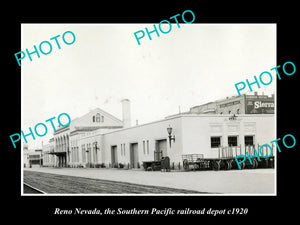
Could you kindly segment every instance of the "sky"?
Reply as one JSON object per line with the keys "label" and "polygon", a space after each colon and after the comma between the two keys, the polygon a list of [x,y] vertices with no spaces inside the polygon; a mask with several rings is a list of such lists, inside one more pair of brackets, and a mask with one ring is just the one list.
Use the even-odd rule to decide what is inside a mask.
{"label": "sky", "polygon": [[[176,24],[172,24],[172,30],[167,34],[160,33],[159,37],[152,33],[152,41],[146,36],[140,40],[141,46],[137,42],[133,33],[146,28],[152,29],[154,24],[22,24],[21,52],[27,48],[30,52],[43,41],[49,41],[52,45],[52,52],[47,55],[40,54],[40,59],[36,54],[32,54],[32,62],[27,56],[21,61],[22,99],[22,129],[25,134],[38,123],[44,123],[48,125],[48,134],[42,138],[36,136],[36,140],[28,137],[29,148],[40,148],[42,140],[45,145],[53,135],[52,126],[44,121],[65,112],[73,119],[81,116],[98,107],[122,120],[122,111],[121,100],[125,98],[131,101],[131,114],[132,126],[137,122],[142,124],[162,119],[167,116],[178,113],[180,108],[181,112],[188,111],[191,107],[237,94],[234,84],[248,79],[254,81],[253,75],[259,76],[262,71],[268,71],[275,77],[275,71],[270,71],[276,65],[276,24],[181,24],[179,29]],[[259,88],[253,86],[254,91],[270,95],[275,93],[276,79],[270,85]],[[72,45],[66,45],[60,37],[67,31],[71,31],[75,34],[76,40]],[[55,41],[49,39],[58,35],[61,49],[57,48]],[[66,35],[66,41],[72,41],[71,36]],[[254,94],[247,89],[241,93]],[[44,52],[48,49],[44,45]],[[57,125],[57,120],[53,121]]]}

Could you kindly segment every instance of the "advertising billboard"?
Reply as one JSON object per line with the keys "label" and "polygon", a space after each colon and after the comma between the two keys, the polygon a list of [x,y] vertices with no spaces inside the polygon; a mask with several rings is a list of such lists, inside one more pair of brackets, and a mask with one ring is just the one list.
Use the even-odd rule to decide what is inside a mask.
{"label": "advertising billboard", "polygon": [[247,99],[246,102],[246,114],[274,114],[274,112],[275,104],[273,99]]}

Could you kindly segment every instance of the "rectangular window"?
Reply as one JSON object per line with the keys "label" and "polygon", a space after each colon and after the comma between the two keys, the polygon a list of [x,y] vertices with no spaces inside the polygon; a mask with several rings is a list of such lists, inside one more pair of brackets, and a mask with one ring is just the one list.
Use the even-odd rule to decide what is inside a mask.
{"label": "rectangular window", "polygon": [[85,153],[86,155],[85,145],[82,145],[82,162],[85,163],[86,161],[86,160]]}
{"label": "rectangular window", "polygon": [[76,162],[76,158],[75,149],[76,148],[72,147],[72,154],[73,162]]}
{"label": "rectangular window", "polygon": [[228,146],[237,146],[238,145],[237,140],[237,136],[229,136],[228,139]]}
{"label": "rectangular window", "polygon": [[73,162],[73,158],[72,151],[73,148],[71,146],[70,151],[70,158],[71,162]]}
{"label": "rectangular window", "polygon": [[75,147],[76,155],[76,162],[79,162],[79,158],[78,149],[79,148]]}
{"label": "rectangular window", "polygon": [[71,161],[76,162],[75,153],[74,147],[72,147],[72,158],[73,160]]}
{"label": "rectangular window", "polygon": [[96,115],[96,122],[100,122],[100,114],[98,112]]}
{"label": "rectangular window", "polygon": [[147,140],[147,155],[149,155],[149,140]]}
{"label": "rectangular window", "polygon": [[72,147],[72,152],[73,162],[76,162],[76,158],[75,149],[76,148]]}
{"label": "rectangular window", "polygon": [[143,150],[144,156],[146,154],[145,145],[145,141],[143,141]]}
{"label": "rectangular window", "polygon": [[125,152],[125,142],[123,145],[124,157],[126,155]]}
{"label": "rectangular window", "polygon": [[93,155],[94,163],[97,163],[97,153],[96,150],[97,152],[96,148],[93,148]]}
{"label": "rectangular window", "polygon": [[254,136],[246,136],[244,137],[245,145],[246,146],[255,144],[254,143]]}
{"label": "rectangular window", "polygon": [[211,148],[216,148],[220,146],[221,144],[221,137],[211,137]]}
{"label": "rectangular window", "polygon": [[87,162],[90,163],[91,163],[91,148],[89,142],[87,145]]}
{"label": "rectangular window", "polygon": [[91,151],[92,161],[90,162],[94,163],[95,161],[95,150],[93,146],[91,149]]}
{"label": "rectangular window", "polygon": [[78,162],[78,158],[77,149],[78,148],[74,147],[75,152],[75,156],[76,162]]}
{"label": "rectangular window", "polygon": [[79,162],[79,151],[78,147],[75,147],[76,149],[77,162]]}

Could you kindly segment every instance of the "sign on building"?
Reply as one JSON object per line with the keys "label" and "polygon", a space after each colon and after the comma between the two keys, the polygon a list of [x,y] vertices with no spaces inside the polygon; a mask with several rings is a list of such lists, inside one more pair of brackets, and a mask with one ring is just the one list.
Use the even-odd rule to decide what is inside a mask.
{"label": "sign on building", "polygon": [[274,106],[275,108],[274,100],[268,99],[252,99],[254,100],[250,99],[252,100],[246,100],[246,114],[274,114]]}

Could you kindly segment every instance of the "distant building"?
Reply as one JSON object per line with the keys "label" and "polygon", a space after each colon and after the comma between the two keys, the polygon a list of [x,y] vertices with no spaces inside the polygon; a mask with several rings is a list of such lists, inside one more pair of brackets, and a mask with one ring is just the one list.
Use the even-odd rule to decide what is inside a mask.
{"label": "distant building", "polygon": [[54,146],[55,148],[54,142],[54,138],[51,138],[49,141],[49,143],[45,145],[43,145],[43,166],[54,166],[56,165],[56,161],[57,159],[54,154],[53,156],[54,150]]}
{"label": "distant building", "polygon": [[189,113],[194,114],[192,113],[197,114],[216,114],[217,110],[217,102],[211,102],[197,106],[192,107],[189,112],[186,112],[187,115]]}
{"label": "distant building", "polygon": [[23,166],[26,167],[27,167],[28,164],[29,166],[28,159],[28,144],[24,142],[23,143]]}
{"label": "distant building", "polygon": [[33,166],[42,166],[43,164],[43,154],[42,149],[29,150],[28,147],[28,145],[23,144],[23,159],[24,167],[31,168]]}
{"label": "distant building", "polygon": [[228,97],[226,99],[218,100],[214,102],[210,102],[202,105],[192,107],[188,113],[203,114],[274,114],[275,103],[274,99],[274,95],[270,96],[266,95],[258,95],[256,91],[253,95],[247,95]]}

